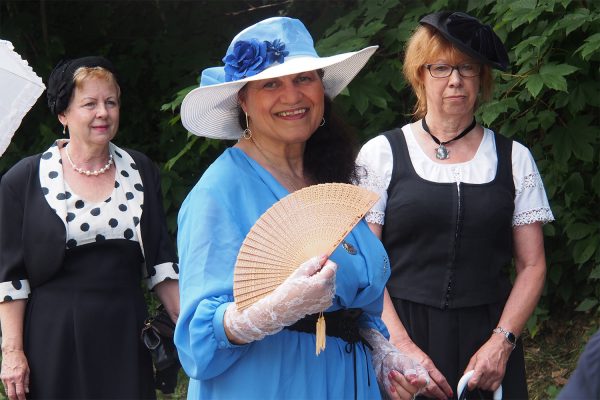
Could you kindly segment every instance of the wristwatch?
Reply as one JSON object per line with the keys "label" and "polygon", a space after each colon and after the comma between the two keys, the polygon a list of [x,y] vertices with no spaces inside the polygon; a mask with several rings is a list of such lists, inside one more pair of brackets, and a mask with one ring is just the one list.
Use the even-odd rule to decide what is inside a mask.
{"label": "wristwatch", "polygon": [[499,326],[494,329],[493,328],[493,333],[498,333],[503,335],[508,343],[512,345],[513,351],[516,346],[516,342],[517,338],[516,337],[512,332],[508,331],[503,328]]}

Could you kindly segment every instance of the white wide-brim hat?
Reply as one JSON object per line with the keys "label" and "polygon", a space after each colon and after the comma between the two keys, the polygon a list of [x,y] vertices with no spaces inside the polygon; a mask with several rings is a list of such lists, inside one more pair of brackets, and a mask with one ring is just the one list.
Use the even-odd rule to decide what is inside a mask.
{"label": "white wide-brim hat", "polygon": [[240,138],[243,132],[238,121],[238,92],[247,82],[278,77],[321,69],[324,71],[323,82],[325,94],[331,99],[338,95],[351,81],[365,65],[379,46],[371,46],[355,52],[350,52],[327,57],[319,57],[315,51],[312,38],[300,20],[284,17],[275,17],[264,20],[245,29],[234,38],[224,58],[225,66],[208,68],[202,72],[200,86],[186,95],[181,106],[181,119],[184,126],[188,131],[196,135],[210,138],[235,140]]}

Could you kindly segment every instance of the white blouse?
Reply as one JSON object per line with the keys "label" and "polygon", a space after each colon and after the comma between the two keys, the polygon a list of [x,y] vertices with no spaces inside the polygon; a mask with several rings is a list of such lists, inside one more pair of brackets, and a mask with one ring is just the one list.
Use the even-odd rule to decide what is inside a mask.
{"label": "white blouse", "polygon": [[[401,129],[406,141],[411,162],[417,174],[425,180],[441,183],[460,182],[474,184],[485,184],[494,179],[498,162],[494,135],[491,130],[484,128],[484,137],[473,159],[463,163],[449,164],[438,163],[427,156],[416,140],[411,125],[407,124]],[[513,227],[538,222],[546,223],[554,220],[540,174],[529,150],[519,142],[513,142],[512,151],[512,170],[515,189],[515,206],[512,222]],[[393,157],[390,144],[385,136],[379,135],[366,143],[361,149],[357,158],[359,169],[359,185],[380,194],[380,199],[366,215],[367,222],[383,225],[387,200],[387,192],[391,179],[393,164]]]}

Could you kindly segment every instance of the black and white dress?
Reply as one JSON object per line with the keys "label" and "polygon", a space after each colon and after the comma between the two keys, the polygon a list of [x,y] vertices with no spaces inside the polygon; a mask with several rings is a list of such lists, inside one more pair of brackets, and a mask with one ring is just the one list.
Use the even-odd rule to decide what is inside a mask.
{"label": "black and white dress", "polygon": [[24,328],[24,345],[31,372],[29,398],[107,398],[138,399],[155,397],[151,360],[140,339],[140,331],[147,312],[141,280],[145,279],[149,288],[167,279],[179,279],[175,252],[168,236],[163,209],[158,170],[147,157],[138,152],[121,149],[111,143],[110,148],[116,170],[114,189],[108,198],[96,203],[87,202],[72,191],[63,178],[59,147],[67,145],[69,141],[57,141],[47,152],[22,160],[4,176],[0,186],[0,297],[6,301],[28,298]]}
{"label": "black and white dress", "polygon": [[[378,193],[381,200],[366,214],[366,220],[383,226],[382,239],[390,258],[392,273],[387,287],[397,312],[411,338],[433,361],[454,390],[472,355],[487,341],[498,322],[510,289],[507,270],[512,258],[512,229],[516,226],[540,222],[545,223],[554,220],[535,161],[526,147],[485,129],[482,141],[473,159],[463,163],[444,164],[433,161],[418,144],[410,124],[372,139],[363,146],[357,160],[362,172],[361,185]],[[503,385],[505,398],[527,398],[522,344],[519,340],[516,350],[510,356]]]}

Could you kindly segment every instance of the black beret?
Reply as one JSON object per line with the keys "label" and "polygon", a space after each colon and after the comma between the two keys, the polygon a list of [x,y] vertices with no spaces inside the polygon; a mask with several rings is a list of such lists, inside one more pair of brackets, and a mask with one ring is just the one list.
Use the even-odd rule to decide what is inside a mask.
{"label": "black beret", "polygon": [[48,80],[47,93],[48,106],[53,114],[57,115],[63,112],[68,106],[74,86],[74,74],[77,69],[81,67],[101,67],[109,71],[117,78],[116,71],[112,63],[108,60],[99,56],[91,56],[68,60],[61,60],[52,71]]}
{"label": "black beret", "polygon": [[484,25],[477,19],[465,13],[459,12],[442,11],[430,14],[422,18],[419,22],[423,25],[428,25],[434,28],[442,34],[444,38],[453,44],[462,52],[476,59],[497,69],[506,70],[509,62],[508,55],[502,42],[489,25]]}

